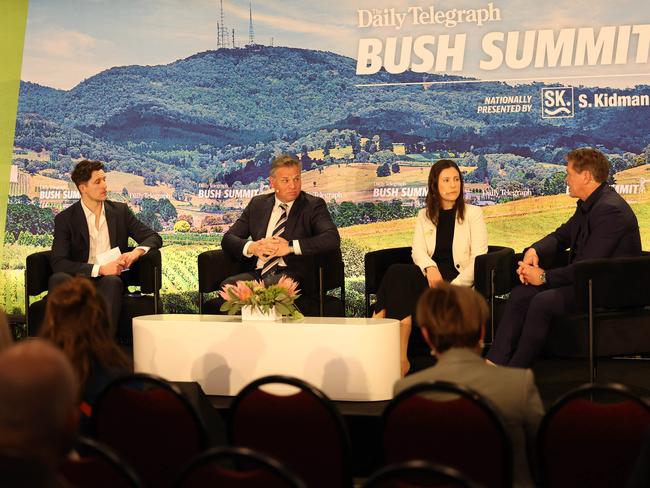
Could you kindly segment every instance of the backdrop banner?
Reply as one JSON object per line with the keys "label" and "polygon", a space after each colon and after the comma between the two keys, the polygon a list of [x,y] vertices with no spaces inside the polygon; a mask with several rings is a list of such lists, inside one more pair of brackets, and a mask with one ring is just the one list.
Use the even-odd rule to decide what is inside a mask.
{"label": "backdrop banner", "polygon": [[9,184],[0,305],[15,313],[23,312],[22,277],[26,255],[51,247],[54,216],[80,197],[68,174],[80,158],[99,159],[107,164],[110,199],[129,203],[138,217],[163,234],[163,292],[165,312],[197,310],[197,254],[220,245],[221,238],[253,195],[268,191],[269,162],[279,153],[293,153],[303,161],[302,189],[325,199],[342,236],[349,314],[363,314],[363,254],[373,249],[410,245],[417,211],[424,205],[429,167],[440,158],[453,159],[463,171],[467,201],[483,207],[491,244],[522,249],[562,223],[575,210],[575,201],[566,192],[564,155],[574,147],[595,146],[608,156],[612,169],[609,183],[629,202],[639,218],[644,248],[650,246],[650,16],[646,0],[630,0],[623,5],[601,0],[408,1],[404,0],[269,0],[262,2],[238,0],[173,0],[154,2],[123,0],[31,0],[29,10],[10,171],[6,171]]}

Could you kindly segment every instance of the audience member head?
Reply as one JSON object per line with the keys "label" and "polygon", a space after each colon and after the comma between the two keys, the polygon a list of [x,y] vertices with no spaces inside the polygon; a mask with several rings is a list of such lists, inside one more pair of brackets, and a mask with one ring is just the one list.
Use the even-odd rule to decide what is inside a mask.
{"label": "audience member head", "polygon": [[299,195],[301,191],[301,162],[293,155],[283,154],[276,157],[272,162],[269,179],[271,187],[274,189],[277,199],[284,203],[288,203],[296,199]]}
{"label": "audience member head", "polygon": [[49,293],[43,325],[40,332],[40,336],[51,341],[62,349],[73,365],[82,391],[90,374],[93,363],[108,369],[124,370],[130,368],[130,361],[109,334],[109,327],[105,303],[93,284],[87,278],[76,277],[62,283]]}
{"label": "audience member head", "polygon": [[31,459],[40,464],[54,468],[70,449],[77,431],[78,411],[78,386],[71,364],[61,351],[46,341],[39,339],[28,339],[14,345],[0,353],[0,451],[24,459]]}
{"label": "audience member head", "polygon": [[472,289],[468,287],[452,285],[446,282],[438,282],[435,288],[429,288],[423,293],[418,302],[417,309],[417,320],[421,327],[423,336],[429,345],[438,353],[442,353],[452,348],[473,348],[478,350],[484,334],[485,326],[488,316],[488,308],[484,298]]}
{"label": "audience member head", "polygon": [[10,330],[9,325],[6,314],[0,309],[0,352],[13,344],[13,338]]}
{"label": "audience member head", "polygon": [[595,149],[589,148],[580,148],[571,151],[566,155],[567,165],[567,173],[566,182],[569,188],[570,195],[584,200],[602,183],[606,181],[609,175],[609,162],[603,153]]}
{"label": "audience member head", "polygon": [[462,174],[456,163],[450,160],[443,159],[436,162],[430,169],[428,180],[428,192],[426,200],[427,217],[437,226],[440,209],[453,208],[457,211],[457,217],[461,222],[464,218],[465,209],[464,194],[464,184]]}

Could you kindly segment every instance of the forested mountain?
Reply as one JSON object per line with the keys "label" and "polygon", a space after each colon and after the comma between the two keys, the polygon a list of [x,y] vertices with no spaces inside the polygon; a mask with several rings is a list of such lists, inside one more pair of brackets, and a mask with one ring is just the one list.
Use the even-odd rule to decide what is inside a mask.
{"label": "forested mountain", "polygon": [[[117,67],[98,73],[67,92],[22,82],[15,145],[31,149],[47,148],[57,156],[80,154],[125,164],[129,171],[147,176],[147,181],[165,180],[180,188],[184,181],[204,182],[233,179],[227,176],[243,168],[236,160],[252,160],[251,174],[263,174],[275,147],[301,152],[293,143],[321,130],[334,131],[348,129],[358,138],[379,135],[385,141],[404,142],[431,150],[446,148],[477,153],[512,153],[554,163],[557,151],[585,144],[602,146],[613,152],[641,152],[650,142],[647,126],[647,107],[577,110],[574,119],[541,119],[540,114],[540,83],[513,87],[498,83],[384,87],[357,87],[357,83],[423,81],[423,74],[391,75],[385,72],[364,78],[355,75],[355,60],[328,52],[291,48],[255,46],[243,49],[222,49],[200,53],[167,65]],[[532,96],[533,112],[526,114],[476,114],[485,97],[506,95]],[[450,80],[450,77],[426,75],[426,81]],[[650,94],[650,86],[633,92]],[[594,90],[580,87],[581,91],[591,94]]]}

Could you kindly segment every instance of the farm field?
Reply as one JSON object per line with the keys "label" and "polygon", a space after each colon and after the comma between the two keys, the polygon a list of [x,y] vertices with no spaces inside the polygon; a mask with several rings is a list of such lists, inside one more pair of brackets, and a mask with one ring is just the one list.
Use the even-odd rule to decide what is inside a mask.
{"label": "farm field", "polygon": [[[576,200],[566,195],[554,195],[527,199],[500,204],[483,208],[488,230],[490,244],[507,246],[519,251],[555,229],[559,225],[570,217],[575,210]],[[341,236],[353,240],[358,244],[372,250],[390,247],[406,246],[411,244],[415,221],[415,217],[393,221],[353,226],[340,229]],[[639,220],[643,249],[650,249],[650,194],[632,195],[629,201]]]}

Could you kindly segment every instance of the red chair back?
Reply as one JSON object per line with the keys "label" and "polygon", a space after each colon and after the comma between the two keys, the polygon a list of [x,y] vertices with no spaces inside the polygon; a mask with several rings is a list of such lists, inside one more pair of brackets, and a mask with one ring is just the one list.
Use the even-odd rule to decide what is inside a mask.
{"label": "red chair back", "polygon": [[481,488],[481,486],[475,483],[457,470],[451,467],[430,463],[426,461],[410,461],[396,464],[385,467],[375,473],[363,484],[362,488],[451,488]]}
{"label": "red chair back", "polygon": [[83,488],[91,486],[95,488],[138,488],[143,485],[134,470],[109,448],[90,439],[80,438],[77,442],[75,455],[68,457],[60,467],[59,473],[65,479],[69,486]]}
{"label": "red chair back", "polygon": [[[351,486],[348,436],[339,413],[329,399],[320,391],[303,381],[285,376],[269,376],[252,382],[237,395],[231,407],[230,439],[233,445],[247,447],[274,457],[303,479],[310,488],[330,488]],[[298,388],[300,392],[290,395],[278,395],[259,389],[264,385],[280,383]]]}
{"label": "red chair back", "polygon": [[127,377],[121,378],[111,383],[100,395],[94,405],[91,421],[93,429],[97,438],[115,450],[137,471],[147,486],[154,487],[170,486],[171,482],[176,478],[182,467],[196,455],[207,447],[207,438],[204,426],[191,404],[178,388],[159,378],[141,374],[137,374]]}
{"label": "red chair back", "polygon": [[386,462],[391,464],[414,460],[423,460],[452,467],[465,474],[470,478],[488,487],[510,486],[512,482],[512,446],[499,414],[487,399],[467,388],[444,382],[435,382],[416,385],[400,393],[388,405],[383,416],[383,449]]}
{"label": "red chair back", "polygon": [[209,486],[218,486],[222,488],[304,488],[304,484],[292,473],[278,461],[270,457],[246,448],[213,448],[197,456],[183,472],[177,485],[178,488],[201,488]]}
{"label": "red chair back", "polygon": [[584,385],[559,399],[547,413],[540,424],[537,441],[537,453],[540,470],[540,486],[565,487],[587,486],[591,488],[624,486],[641,449],[644,433],[650,426],[650,404],[636,396],[622,385]]}

